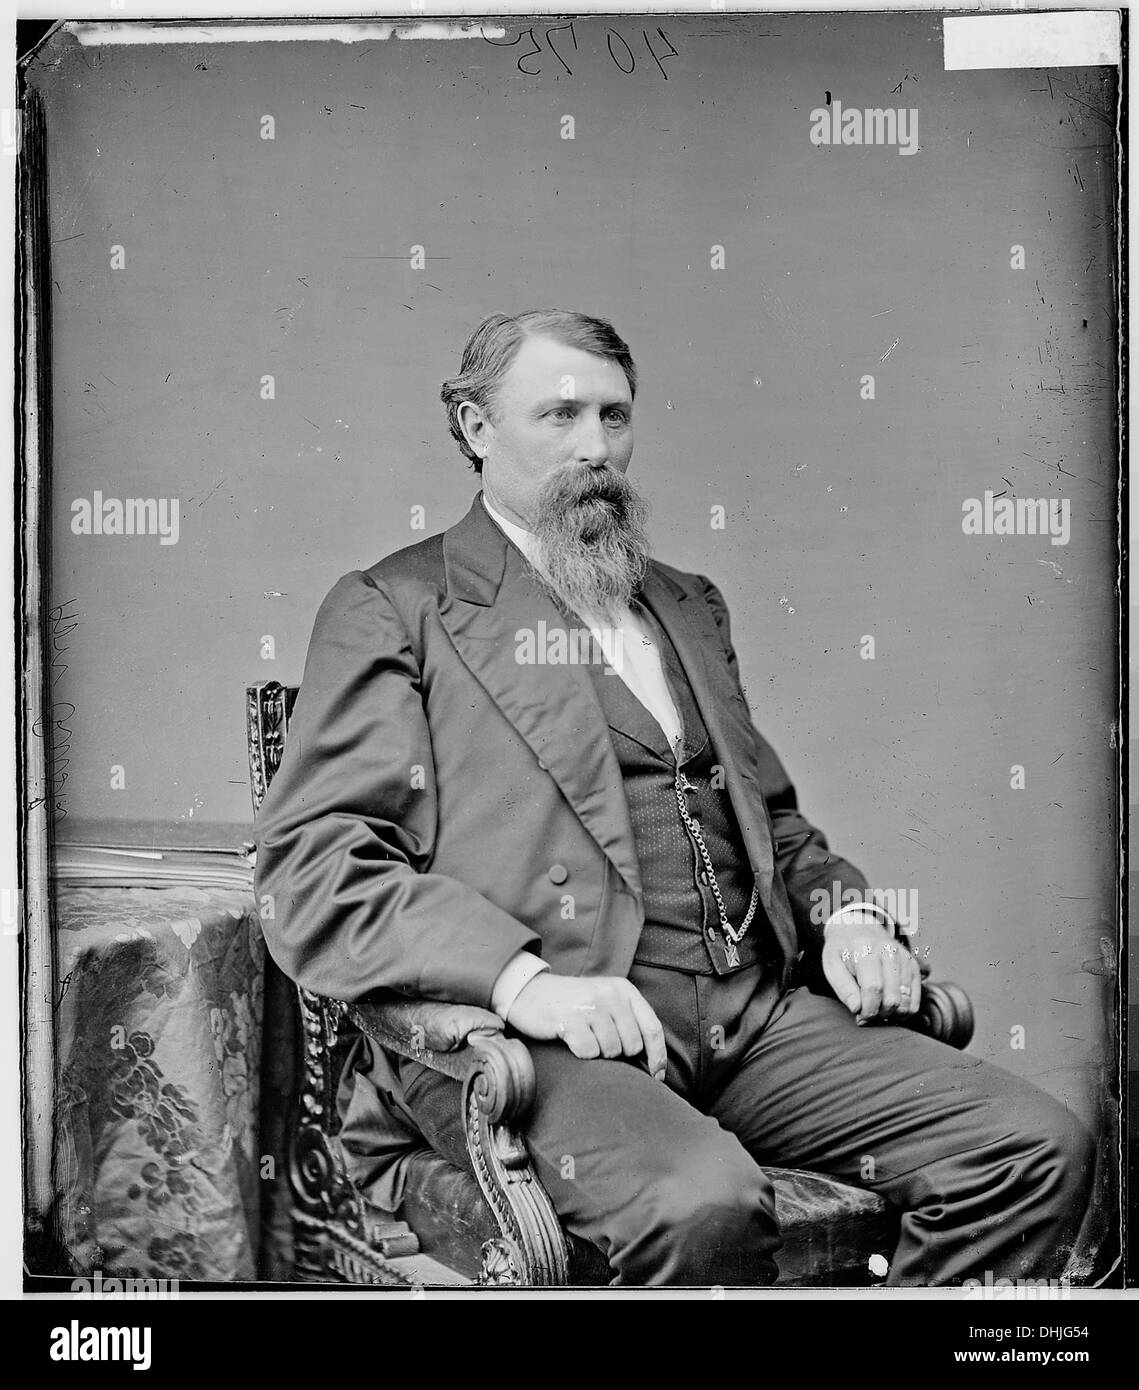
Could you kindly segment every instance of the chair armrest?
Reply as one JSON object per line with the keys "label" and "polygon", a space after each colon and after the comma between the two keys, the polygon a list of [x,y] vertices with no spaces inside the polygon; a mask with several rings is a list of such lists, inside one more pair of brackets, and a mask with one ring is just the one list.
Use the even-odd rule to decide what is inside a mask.
{"label": "chair armrest", "polygon": [[356,1005],[349,1011],[356,1026],[401,1055],[432,1065],[425,1053],[453,1053],[462,1048],[472,1033],[502,1033],[506,1025],[500,1017],[477,1006],[399,997],[375,996]]}
{"label": "chair armrest", "polygon": [[347,1010],[352,1023],[383,1047],[462,1083],[472,1080],[478,1104],[491,1123],[522,1120],[529,1110],[534,1096],[534,1072],[529,1054],[522,1040],[504,1038],[505,1022],[498,1016],[477,1006],[391,997],[364,1001]]}
{"label": "chair armrest", "polygon": [[504,1037],[505,1023],[497,1015],[473,1006],[376,996],[347,1009],[349,1021],[382,1046],[460,1082],[459,1106],[472,1170],[501,1234],[484,1244],[481,1284],[565,1285],[569,1276],[569,1249],[557,1215],[533,1167],[525,1142],[524,1128],[535,1094],[534,1068],[529,1052],[521,1039]]}
{"label": "chair armrest", "polygon": [[[920,1032],[959,1050],[964,1050],[971,1041],[974,1031],[974,1015],[970,998],[960,986],[946,982],[931,982],[928,977],[930,972],[928,960],[920,955],[918,962],[922,980],[922,992],[918,1013],[893,1019],[888,1026],[901,1027]],[[837,997],[822,969],[820,956],[802,960],[797,982],[814,993],[833,998]]]}
{"label": "chair armrest", "polygon": [[961,987],[951,983],[933,983],[923,980],[921,1003],[918,1012],[898,1021],[904,1026],[923,1033],[959,1050],[965,1050],[974,1034],[974,1015],[970,999]]}

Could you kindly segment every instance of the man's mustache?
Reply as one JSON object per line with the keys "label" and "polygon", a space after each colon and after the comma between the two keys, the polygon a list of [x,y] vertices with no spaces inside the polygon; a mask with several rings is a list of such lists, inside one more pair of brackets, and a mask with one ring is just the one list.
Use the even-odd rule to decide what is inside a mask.
{"label": "man's mustache", "polygon": [[540,491],[539,506],[541,510],[570,508],[597,501],[626,504],[637,495],[623,475],[611,469],[590,467],[563,470],[551,476]]}

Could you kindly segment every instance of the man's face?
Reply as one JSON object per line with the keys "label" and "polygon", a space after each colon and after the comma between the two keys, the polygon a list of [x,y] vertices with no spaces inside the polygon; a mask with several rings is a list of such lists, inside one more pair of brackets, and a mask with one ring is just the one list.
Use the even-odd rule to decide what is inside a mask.
{"label": "man's face", "polygon": [[482,484],[490,502],[509,518],[529,528],[534,524],[536,499],[544,483],[561,470],[588,467],[626,473],[633,449],[632,398],[624,372],[617,363],[564,345],[552,339],[538,336],[525,339],[499,388],[494,408],[495,424],[472,406],[465,420],[470,441],[483,456]]}

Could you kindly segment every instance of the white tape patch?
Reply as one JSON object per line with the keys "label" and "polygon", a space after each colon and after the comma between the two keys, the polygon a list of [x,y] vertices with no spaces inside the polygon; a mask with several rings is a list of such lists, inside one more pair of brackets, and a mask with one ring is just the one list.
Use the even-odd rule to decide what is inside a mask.
{"label": "white tape patch", "polygon": [[206,21],[201,24],[163,24],[69,21],[63,26],[84,45],[175,44],[211,44],[272,41],[356,43],[390,39],[499,39],[505,36],[505,28],[491,24],[420,22],[413,23],[275,24],[267,20],[265,24],[216,24]]}
{"label": "white tape patch", "polygon": [[944,18],[944,70],[1010,69],[1076,67],[1119,64],[1121,52],[1120,17],[1117,12],[1081,11]]}

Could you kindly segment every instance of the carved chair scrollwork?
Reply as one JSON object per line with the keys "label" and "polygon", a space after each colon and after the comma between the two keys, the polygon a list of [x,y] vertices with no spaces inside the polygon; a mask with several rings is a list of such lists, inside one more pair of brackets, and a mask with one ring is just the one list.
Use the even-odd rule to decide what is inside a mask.
{"label": "carved chair scrollwork", "polygon": [[[479,1007],[410,1000],[393,994],[352,1006],[296,988],[301,1059],[296,1112],[287,1149],[295,1278],[306,1281],[393,1285],[439,1282],[542,1286],[607,1283],[610,1271],[600,1251],[564,1230],[529,1159],[524,1130],[534,1091],[534,1071],[525,1043],[505,1035],[501,1019]],[[389,1052],[419,1062],[460,1082],[462,1111],[472,1177],[424,1147],[410,1163],[403,1206],[393,1215],[372,1206],[350,1180],[338,1133],[337,1088],[348,1049],[358,1033],[367,1034]],[[828,1285],[874,1282],[867,1257],[892,1249],[895,1217],[876,1195],[817,1174],[765,1167],[775,1189],[777,1217],[784,1237],[780,1283]],[[247,687],[247,729],[251,788],[255,814],[280,763],[297,688],[270,681]],[[959,1048],[967,1046],[974,1030],[969,999],[957,986],[926,983],[914,1026]]]}

